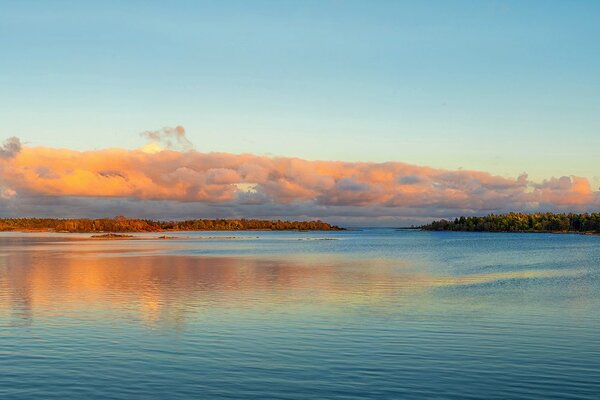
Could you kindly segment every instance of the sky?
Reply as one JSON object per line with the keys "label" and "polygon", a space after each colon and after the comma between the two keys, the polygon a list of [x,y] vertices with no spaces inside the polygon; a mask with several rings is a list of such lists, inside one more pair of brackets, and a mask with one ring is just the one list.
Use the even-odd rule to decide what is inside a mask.
{"label": "sky", "polygon": [[[414,223],[436,217],[514,210],[594,210],[599,208],[600,166],[597,155],[600,143],[600,3],[593,1],[174,1],[0,1],[0,142],[7,139],[0,153],[0,215],[104,215],[120,211],[142,216],[191,217],[198,215],[321,218],[350,223]],[[165,171],[138,171],[167,153],[180,158],[163,163]],[[64,166],[64,156],[83,159],[79,165]],[[218,166],[216,152],[236,159]],[[88,164],[85,158],[102,157],[107,165]],[[263,169],[259,177],[244,173],[258,165]],[[167,175],[181,186],[169,193]],[[297,159],[301,168],[281,166]],[[36,156],[47,155],[43,165]],[[305,173],[316,179],[308,183]]]}

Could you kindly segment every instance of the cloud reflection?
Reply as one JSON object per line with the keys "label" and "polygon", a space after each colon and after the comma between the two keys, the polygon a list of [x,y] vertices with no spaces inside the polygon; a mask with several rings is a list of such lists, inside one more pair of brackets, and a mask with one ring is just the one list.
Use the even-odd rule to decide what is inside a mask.
{"label": "cloud reflection", "polygon": [[367,269],[362,262],[306,261],[244,257],[169,256],[165,255],[143,256],[110,255],[86,250],[78,254],[51,250],[45,246],[38,251],[12,251],[0,258],[0,286],[3,290],[0,314],[12,315],[17,324],[29,324],[34,319],[59,314],[85,319],[108,312],[112,318],[132,318],[150,327],[159,326],[182,327],[190,319],[197,319],[218,311],[237,312],[268,308],[291,309],[301,312],[299,304],[306,306],[305,311],[313,307],[350,307],[354,305],[384,301],[408,291],[418,290],[423,277],[404,272],[384,262],[371,262]]}

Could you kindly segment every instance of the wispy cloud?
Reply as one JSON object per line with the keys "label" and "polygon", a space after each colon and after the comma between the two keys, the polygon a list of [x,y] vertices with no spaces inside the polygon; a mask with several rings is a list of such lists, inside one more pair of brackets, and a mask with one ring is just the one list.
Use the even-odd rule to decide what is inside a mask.
{"label": "wispy cloud", "polygon": [[19,138],[15,137],[11,137],[5,140],[3,144],[0,148],[0,158],[8,159],[16,156],[20,151],[22,146]]}
{"label": "wispy cloud", "polygon": [[187,151],[193,149],[193,145],[186,136],[185,128],[182,126],[173,127],[165,127],[156,131],[145,131],[140,135],[148,140],[148,144],[142,148],[149,152],[156,152],[165,149],[180,151]]}

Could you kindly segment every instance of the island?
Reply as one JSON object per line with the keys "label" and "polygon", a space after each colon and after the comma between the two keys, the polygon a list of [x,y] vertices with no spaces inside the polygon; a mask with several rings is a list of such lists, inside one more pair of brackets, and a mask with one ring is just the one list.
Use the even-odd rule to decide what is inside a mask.
{"label": "island", "polygon": [[583,213],[579,214],[573,213],[520,213],[513,212],[504,214],[490,214],[486,216],[463,216],[450,220],[443,219],[434,221],[419,228],[423,230],[434,231],[456,231],[479,232],[536,232],[569,233],[600,234],[600,213]]}
{"label": "island", "polygon": [[119,216],[114,218],[84,219],[36,218],[0,218],[0,231],[49,232],[82,233],[94,233],[117,232],[121,233],[134,232],[159,232],[182,231],[229,231],[252,230],[264,230],[283,231],[287,230],[304,231],[337,231],[345,229],[319,220],[309,221],[264,220],[254,219],[196,219],[176,221],[166,221],[130,218]]}

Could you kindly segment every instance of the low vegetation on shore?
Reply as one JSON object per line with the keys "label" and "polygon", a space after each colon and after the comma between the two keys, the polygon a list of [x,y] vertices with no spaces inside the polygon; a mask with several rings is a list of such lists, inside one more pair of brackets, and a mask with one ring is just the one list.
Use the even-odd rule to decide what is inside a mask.
{"label": "low vegetation on shore", "polygon": [[535,213],[531,214],[523,213],[510,213],[498,215],[491,214],[481,217],[460,217],[453,220],[438,220],[426,225],[422,226],[421,229],[433,231],[455,231],[490,232],[564,232],[587,233],[600,233],[600,213],[588,213],[578,214],[570,213],[566,214],[562,213]]}
{"label": "low vegetation on shore", "polygon": [[159,221],[140,219],[132,219],[124,217],[92,219],[62,219],[40,218],[6,218],[0,219],[0,231],[42,231],[65,232],[154,232],[173,231],[204,231],[267,230],[292,230],[325,231],[342,230],[344,229],[321,221],[294,221],[272,220],[242,219],[199,219],[179,221]]}
{"label": "low vegetation on shore", "polygon": [[132,235],[125,234],[105,233],[107,234],[103,234],[93,235],[90,237],[93,239],[126,239],[135,237]]}

